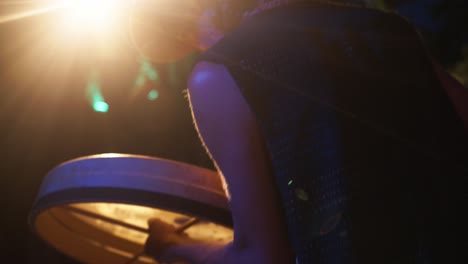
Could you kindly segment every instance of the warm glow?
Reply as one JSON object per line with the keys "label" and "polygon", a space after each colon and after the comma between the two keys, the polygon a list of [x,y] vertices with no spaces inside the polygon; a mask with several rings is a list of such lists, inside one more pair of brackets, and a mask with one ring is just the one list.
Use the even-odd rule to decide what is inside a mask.
{"label": "warm glow", "polygon": [[[81,221],[97,228],[102,231],[110,233],[117,237],[124,238],[139,244],[144,244],[147,237],[147,223],[148,219],[155,217],[164,221],[177,227],[181,226],[191,218],[189,216],[170,211],[136,205],[109,203],[79,203],[67,206],[66,208],[75,217]],[[191,237],[200,240],[224,242],[229,242],[233,237],[233,233],[231,229],[208,221],[201,221],[186,229],[185,233]],[[99,215],[101,219],[91,216],[93,215]]]}
{"label": "warm glow", "polygon": [[67,7],[65,11],[64,21],[69,30],[88,31],[95,31],[100,32],[109,31],[115,24],[119,14],[124,8],[124,3],[129,1],[121,0],[63,0],[66,1]]}

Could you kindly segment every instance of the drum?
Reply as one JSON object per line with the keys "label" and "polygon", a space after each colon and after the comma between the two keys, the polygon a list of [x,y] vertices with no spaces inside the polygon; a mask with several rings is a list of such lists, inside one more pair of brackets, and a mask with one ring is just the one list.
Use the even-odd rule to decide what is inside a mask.
{"label": "drum", "polygon": [[65,254],[81,262],[88,263],[155,263],[153,259],[141,255],[147,236],[147,221],[151,218],[158,218],[175,226],[192,238],[207,241],[230,241],[233,237],[231,217],[221,179],[217,173],[211,170],[175,161],[145,156],[122,154],[101,154],[79,158],[63,163],[54,168],[45,176],[36,199],[30,211],[29,224],[33,231],[48,244]]}

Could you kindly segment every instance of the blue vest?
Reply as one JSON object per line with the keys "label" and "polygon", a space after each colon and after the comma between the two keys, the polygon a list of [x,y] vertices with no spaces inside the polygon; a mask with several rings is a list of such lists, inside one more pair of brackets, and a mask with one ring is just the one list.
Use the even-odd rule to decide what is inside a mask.
{"label": "blue vest", "polygon": [[418,35],[404,19],[396,15],[358,7],[317,4],[298,4],[261,13],[243,23],[200,57],[197,61],[209,61],[226,65],[260,124],[268,149],[288,228],[289,238],[300,264],[389,263],[455,263],[465,249],[457,248],[457,240],[466,235],[467,220],[462,211],[467,209],[466,187],[468,171],[468,146],[462,125],[438,81]]}

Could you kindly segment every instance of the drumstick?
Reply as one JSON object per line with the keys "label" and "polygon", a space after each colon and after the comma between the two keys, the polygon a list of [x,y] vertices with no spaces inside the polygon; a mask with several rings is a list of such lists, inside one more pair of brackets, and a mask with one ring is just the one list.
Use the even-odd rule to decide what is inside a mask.
{"label": "drumstick", "polygon": [[148,229],[137,226],[123,221],[112,218],[102,215],[90,211],[75,207],[67,205],[62,207],[74,213],[75,213],[92,218],[94,218],[106,222],[117,225],[143,233],[148,233]]}
{"label": "drumstick", "polygon": [[[144,228],[131,224],[112,218],[108,217],[89,211],[85,210],[75,207],[66,205],[64,208],[75,213],[89,217],[95,218],[112,224],[119,225],[132,230],[144,233],[148,233],[149,230],[146,228]],[[199,222],[198,218],[193,217],[180,226],[176,228],[175,233],[181,233],[193,225]],[[138,259],[146,253],[144,251],[135,255],[130,259],[123,264],[130,264]]]}
{"label": "drumstick", "polygon": [[[175,232],[177,233],[181,233],[190,227],[200,221],[199,220],[198,218],[192,218],[187,221],[187,222],[180,226],[176,228]],[[144,251],[137,254],[126,262],[123,264],[130,264],[137,260],[146,253]]]}

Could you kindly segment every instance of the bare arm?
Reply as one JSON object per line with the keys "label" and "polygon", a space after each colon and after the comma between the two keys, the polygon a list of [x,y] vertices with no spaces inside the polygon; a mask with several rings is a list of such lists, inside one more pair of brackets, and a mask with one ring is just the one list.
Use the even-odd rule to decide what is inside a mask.
{"label": "bare arm", "polygon": [[[284,264],[293,263],[294,259],[287,237],[286,227],[269,162],[263,143],[263,139],[253,114],[241,94],[235,82],[224,66],[206,62],[201,62],[195,67],[189,82],[188,91],[194,120],[201,138],[226,183],[234,225],[234,242],[222,248],[216,248],[212,251],[210,260],[202,263],[227,263]],[[179,254],[192,263],[201,258],[196,244],[186,243],[177,247]]]}
{"label": "bare arm", "polygon": [[203,62],[196,67],[189,84],[189,93],[194,119],[201,137],[214,161],[218,169],[222,174],[227,184],[230,197],[230,206],[234,219],[235,236],[234,245],[239,248],[246,247],[274,247],[278,240],[286,239],[286,231],[273,177],[261,134],[254,116],[228,71],[224,66]]}

